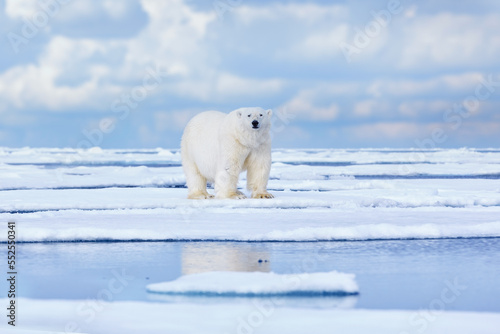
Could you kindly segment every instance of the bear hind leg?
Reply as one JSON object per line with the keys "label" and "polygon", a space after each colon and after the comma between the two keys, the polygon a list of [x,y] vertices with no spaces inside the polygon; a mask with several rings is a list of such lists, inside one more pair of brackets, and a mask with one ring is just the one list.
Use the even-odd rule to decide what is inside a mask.
{"label": "bear hind leg", "polygon": [[207,192],[207,179],[203,176],[201,174],[198,169],[194,164],[189,166],[184,166],[185,168],[186,181],[188,189],[188,199],[210,199],[215,197]]}

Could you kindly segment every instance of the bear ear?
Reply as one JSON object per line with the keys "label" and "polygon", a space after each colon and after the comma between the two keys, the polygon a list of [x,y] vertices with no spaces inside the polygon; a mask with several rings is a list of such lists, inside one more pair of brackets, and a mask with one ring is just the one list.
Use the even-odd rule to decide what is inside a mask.
{"label": "bear ear", "polygon": [[272,115],[272,110],[270,109],[267,110],[267,114],[270,118]]}
{"label": "bear ear", "polygon": [[238,118],[241,118],[242,114],[242,111],[240,110],[236,112],[238,113],[237,114]]}

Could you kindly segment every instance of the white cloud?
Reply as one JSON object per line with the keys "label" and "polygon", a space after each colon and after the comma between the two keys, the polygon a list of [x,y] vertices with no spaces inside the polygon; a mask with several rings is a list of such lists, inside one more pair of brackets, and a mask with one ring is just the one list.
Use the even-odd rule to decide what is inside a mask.
{"label": "white cloud", "polygon": [[17,19],[32,17],[30,16],[38,9],[37,4],[38,0],[5,0],[5,12],[10,18]]}
{"label": "white cloud", "polygon": [[[457,130],[457,136],[464,138],[474,138],[480,136],[487,137],[491,137],[492,140],[498,138],[498,134],[500,133],[500,119],[499,121],[493,122],[468,121],[463,123]],[[494,144],[490,144],[490,147],[496,146]]]}
{"label": "white cloud", "polygon": [[178,131],[184,129],[190,119],[200,112],[199,110],[192,110],[189,109],[185,110],[163,111],[154,113],[155,129],[160,132],[168,131],[169,130]]}
{"label": "white cloud", "polygon": [[443,75],[429,79],[423,80],[408,79],[402,80],[389,80],[391,79],[376,80],[368,84],[366,91],[368,95],[379,98],[385,96],[414,96],[439,93],[442,94],[473,94],[476,86],[484,75],[476,71],[451,75]]}
{"label": "white cloud", "polygon": [[277,142],[278,144],[285,143],[293,145],[297,145],[297,143],[303,144],[304,143],[311,139],[311,133],[307,131],[302,127],[297,126],[288,125],[283,128],[278,128],[282,131],[277,131],[273,128],[271,129],[273,138],[273,142]]}
{"label": "white cloud", "polygon": [[[414,122],[382,122],[371,124],[356,125],[344,128],[353,140],[354,139],[366,145],[378,145],[382,144],[388,147],[400,146],[401,144],[416,148],[424,143],[430,142],[437,147],[451,143],[455,145],[467,145],[468,142],[481,141],[488,147],[488,138],[494,143],[500,132],[500,122],[488,122],[467,120],[462,123],[458,128],[454,128],[451,124],[444,122],[418,123]],[[439,143],[434,141],[432,136],[437,130],[441,131]]]}
{"label": "white cloud", "polygon": [[[52,110],[69,110],[73,108],[108,109],[110,100],[129,87],[131,82],[142,80],[147,67],[160,62],[166,64],[170,74],[186,77],[194,72],[202,75],[210,65],[203,57],[204,51],[201,41],[206,31],[206,27],[215,17],[215,13],[199,13],[194,11],[181,0],[173,0],[168,2],[145,0],[141,2],[150,17],[149,25],[138,35],[127,40],[75,39],[59,36],[52,37],[36,63],[11,68],[0,75],[0,95],[5,103],[18,109],[45,108]],[[10,2],[9,13],[17,17],[28,14],[36,4],[26,1],[16,5]],[[96,10],[94,1],[82,1],[71,5],[71,10],[83,13],[91,13]],[[108,60],[124,53],[123,62],[117,63]],[[114,2],[107,1],[103,3],[110,10]],[[227,86],[227,78],[223,78],[219,81]],[[119,6],[117,12],[125,11],[124,6]],[[65,12],[64,19],[72,16]],[[74,82],[67,85],[68,80]],[[118,83],[110,85],[113,81]]]}
{"label": "white cloud", "polygon": [[500,29],[500,21],[497,14],[473,15],[454,14],[445,12],[437,15],[417,16],[406,25],[402,27],[402,33],[400,37],[401,53],[398,57],[397,67],[409,69],[417,69],[423,66],[441,66],[448,67],[453,66],[483,64],[496,64],[500,50],[500,38],[497,33]]}
{"label": "white cloud", "polygon": [[243,78],[227,73],[222,73],[217,76],[217,80],[215,86],[215,94],[222,96],[253,96],[255,97],[264,96],[277,93],[282,89],[283,85],[282,80],[272,79],[257,79]]}
{"label": "white cloud", "polygon": [[[49,43],[37,64],[32,64],[14,67],[0,75],[0,95],[5,103],[17,109],[38,109],[45,108],[51,110],[60,111],[82,107],[101,109],[108,107],[99,104],[110,95],[116,95],[119,91],[118,87],[104,84],[100,81],[110,75],[110,70],[107,66],[86,63],[87,59],[93,56],[96,52],[105,51],[102,45],[90,40],[73,40],[62,37],[55,37]],[[69,74],[74,73],[76,67],[85,72],[85,77],[76,84],[71,86],[57,83],[60,79],[64,79]]]}
{"label": "white cloud", "polygon": [[79,1],[35,0],[6,0],[5,11],[8,16],[13,19],[32,19],[34,14],[40,12],[48,12],[52,15],[57,15],[64,6],[64,15],[58,16],[57,20],[65,22],[70,22],[81,17],[98,16],[101,12],[112,18],[117,19],[124,17],[129,10],[134,4],[136,0],[127,0]]}
{"label": "white cloud", "polygon": [[[104,0],[100,1],[70,1],[54,19],[53,31],[44,31],[33,44],[37,51],[29,63],[23,58],[0,74],[0,94],[2,117],[15,114],[22,116],[18,111],[47,109],[55,111],[92,110],[110,110],[110,102],[141,82],[148,67],[161,63],[170,75],[147,99],[155,105],[151,112],[157,123],[139,131],[144,140],[149,141],[147,132],[180,129],[197,110],[184,110],[155,112],[164,101],[170,98],[191,101],[198,107],[200,103],[230,105],[251,101],[287,101],[280,106],[299,119],[316,122],[328,122],[338,119],[339,112],[351,111],[358,120],[377,119],[380,123],[358,127],[357,133],[364,137],[394,139],[398,136],[409,137],[424,133],[426,126],[407,123],[382,123],[380,119],[437,117],[451,105],[473,94],[483,74],[478,71],[496,67],[500,46],[498,14],[483,13],[455,14],[451,13],[425,14],[425,5],[410,6],[376,37],[355,63],[348,66],[340,54],[339,43],[353,37],[355,27],[363,28],[367,22],[357,22],[370,15],[358,16],[361,7],[351,5],[327,5],[308,2],[266,3],[255,5],[245,2],[229,14],[231,20],[219,21],[215,10],[201,11],[181,0]],[[142,16],[137,21],[137,29],[117,38],[115,34],[100,35],[100,27],[95,27],[91,34],[80,31],[80,24],[91,18],[103,24],[110,24],[119,19],[137,18],[137,9]],[[5,14],[16,21],[13,25],[21,26],[20,19],[29,18],[41,7],[38,0],[5,0]],[[483,105],[476,116],[498,120],[497,109]],[[71,35],[63,30],[76,20]],[[290,98],[290,89],[297,90],[296,95]],[[68,38],[85,35],[92,38]],[[315,135],[303,131],[302,136]],[[440,74],[432,74],[438,68]]]}
{"label": "white cloud", "polygon": [[[322,5],[311,3],[292,3],[284,4],[272,3],[266,6],[241,6],[234,9],[235,20],[247,26],[247,28],[256,27],[260,28],[270,23],[274,33],[282,31],[283,40],[284,46],[273,50],[276,59],[285,59],[297,61],[309,61],[330,58],[340,53],[339,44],[347,38],[348,26],[345,22],[349,14],[348,6],[341,5]],[[293,37],[289,42],[290,37]]]}
{"label": "white cloud", "polygon": [[444,100],[434,100],[430,101],[422,100],[418,100],[416,101],[409,101],[400,103],[397,109],[401,115],[412,118],[416,118],[423,115],[431,115],[439,113],[443,113],[452,106],[453,102]]}
{"label": "white cloud", "polygon": [[355,115],[359,117],[367,117],[372,115],[375,103],[377,103],[373,100],[367,100],[365,101],[357,102],[354,107],[354,111],[353,109],[354,115]]}
{"label": "white cloud", "polygon": [[387,140],[410,139],[418,138],[426,131],[419,124],[407,122],[379,122],[381,123],[370,124],[366,124],[350,127],[348,131],[355,137],[367,143]]}
{"label": "white cloud", "polygon": [[75,87],[63,86],[59,86],[54,83],[58,72],[51,68],[38,67],[33,65],[14,67],[0,76],[0,97],[6,104],[17,109],[29,109],[30,110],[45,109],[57,111],[67,111],[68,109],[88,107],[94,109],[102,109],[108,107],[99,104],[99,102],[107,99],[109,95],[117,95],[119,91],[116,87],[100,85],[99,80],[103,71],[99,68],[90,68],[90,79]]}
{"label": "white cloud", "polygon": [[51,70],[59,75],[63,75],[70,71],[74,71],[76,66],[88,65],[88,60],[94,56],[108,52],[112,47],[113,42],[108,42],[107,45],[95,40],[87,39],[72,39],[60,36],[55,36],[50,41],[41,55],[39,59],[40,67]]}
{"label": "white cloud", "polygon": [[[217,71],[211,53],[204,40],[207,33],[208,25],[216,19],[216,12],[197,12],[181,0],[162,1],[142,0],[143,8],[150,18],[149,23],[140,33],[130,39],[99,39],[85,38],[75,39],[59,36],[52,37],[36,63],[12,68],[0,75],[0,87],[5,87],[0,94],[6,103],[18,109],[41,108],[52,110],[66,110],[87,108],[101,110],[109,110],[111,101],[125,91],[130,90],[135,83],[141,83],[147,68],[155,64],[162,64],[171,77],[149,96],[164,94],[170,94],[205,101],[228,102],[225,100],[233,98],[268,96],[279,92],[283,87],[283,81],[276,79],[257,79],[241,77],[228,72]],[[82,2],[77,9],[82,12],[96,10],[86,2]],[[113,1],[104,3],[110,9]],[[123,5],[118,11],[125,11]],[[122,59],[113,63],[114,59]]]}
{"label": "white cloud", "polygon": [[237,17],[237,21],[247,24],[251,24],[257,21],[275,21],[284,19],[287,20],[296,20],[308,24],[316,24],[320,21],[327,20],[331,22],[340,18],[345,18],[349,13],[347,6],[337,5],[320,5],[312,3],[291,3],[285,4],[275,3],[271,3],[267,6],[240,6],[235,8],[234,13]]}
{"label": "white cloud", "polygon": [[418,7],[418,6],[414,4],[412,5],[404,11],[403,15],[408,19],[411,19],[415,17],[417,13]]}
{"label": "white cloud", "polygon": [[144,11],[148,14],[150,20],[148,26],[144,29],[134,38],[128,41],[126,45],[126,68],[134,71],[138,68],[144,68],[147,64],[160,62],[171,69],[177,69],[177,73],[187,75],[204,70],[208,67],[208,55],[204,48],[203,39],[206,33],[208,24],[216,19],[216,14],[211,12],[207,13],[194,11],[181,0],[161,1],[141,0]]}
{"label": "white cloud", "polygon": [[209,102],[230,102],[231,99],[253,98],[257,99],[279,93],[286,84],[281,80],[275,79],[256,79],[237,76],[224,72],[208,71],[188,77],[168,85],[168,91],[178,96],[195,99],[200,101]]}
{"label": "white cloud", "polygon": [[333,27],[330,31],[322,31],[312,32],[296,44],[291,46],[291,48],[278,53],[278,58],[308,60],[325,59],[341,53],[339,46],[339,44],[347,40],[348,32],[348,25],[344,24]]}
{"label": "white cloud", "polygon": [[124,17],[127,13],[130,2],[122,0],[102,0],[104,1],[100,1],[97,3],[102,3],[103,8],[108,12],[110,16],[116,19],[118,19]]}
{"label": "white cloud", "polygon": [[313,121],[331,121],[336,119],[339,113],[339,109],[338,104],[332,103],[327,106],[319,106],[314,103],[315,95],[314,91],[303,91],[280,107],[288,114],[294,115],[294,118],[299,119]]}

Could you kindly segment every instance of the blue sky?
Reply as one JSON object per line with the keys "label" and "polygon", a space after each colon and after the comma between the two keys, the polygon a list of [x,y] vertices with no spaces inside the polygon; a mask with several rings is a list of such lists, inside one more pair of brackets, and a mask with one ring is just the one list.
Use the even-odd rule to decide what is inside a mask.
{"label": "blue sky", "polygon": [[230,111],[243,106],[258,106],[274,109],[274,147],[302,148],[413,147],[499,147],[500,140],[500,3],[496,1],[431,1],[403,0],[377,1],[147,0],[0,0],[0,146],[138,148],[164,147],[178,148],[183,128],[191,116],[205,110]]}

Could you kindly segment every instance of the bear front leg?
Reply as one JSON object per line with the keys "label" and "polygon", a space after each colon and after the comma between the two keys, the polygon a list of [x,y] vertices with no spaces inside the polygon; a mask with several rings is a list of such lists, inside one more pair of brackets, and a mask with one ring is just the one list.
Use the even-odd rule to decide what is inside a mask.
{"label": "bear front leg", "polygon": [[271,150],[267,148],[251,154],[248,158],[246,162],[247,174],[247,189],[251,191],[252,193],[251,197],[260,199],[261,198],[275,198],[272,194],[267,191],[267,186],[270,173],[271,163]]}
{"label": "bear front leg", "polygon": [[246,197],[243,193],[237,190],[237,185],[239,177],[239,169],[235,168],[228,167],[222,171],[218,172],[216,176],[214,188],[216,194],[216,198],[221,199],[245,199]]}

